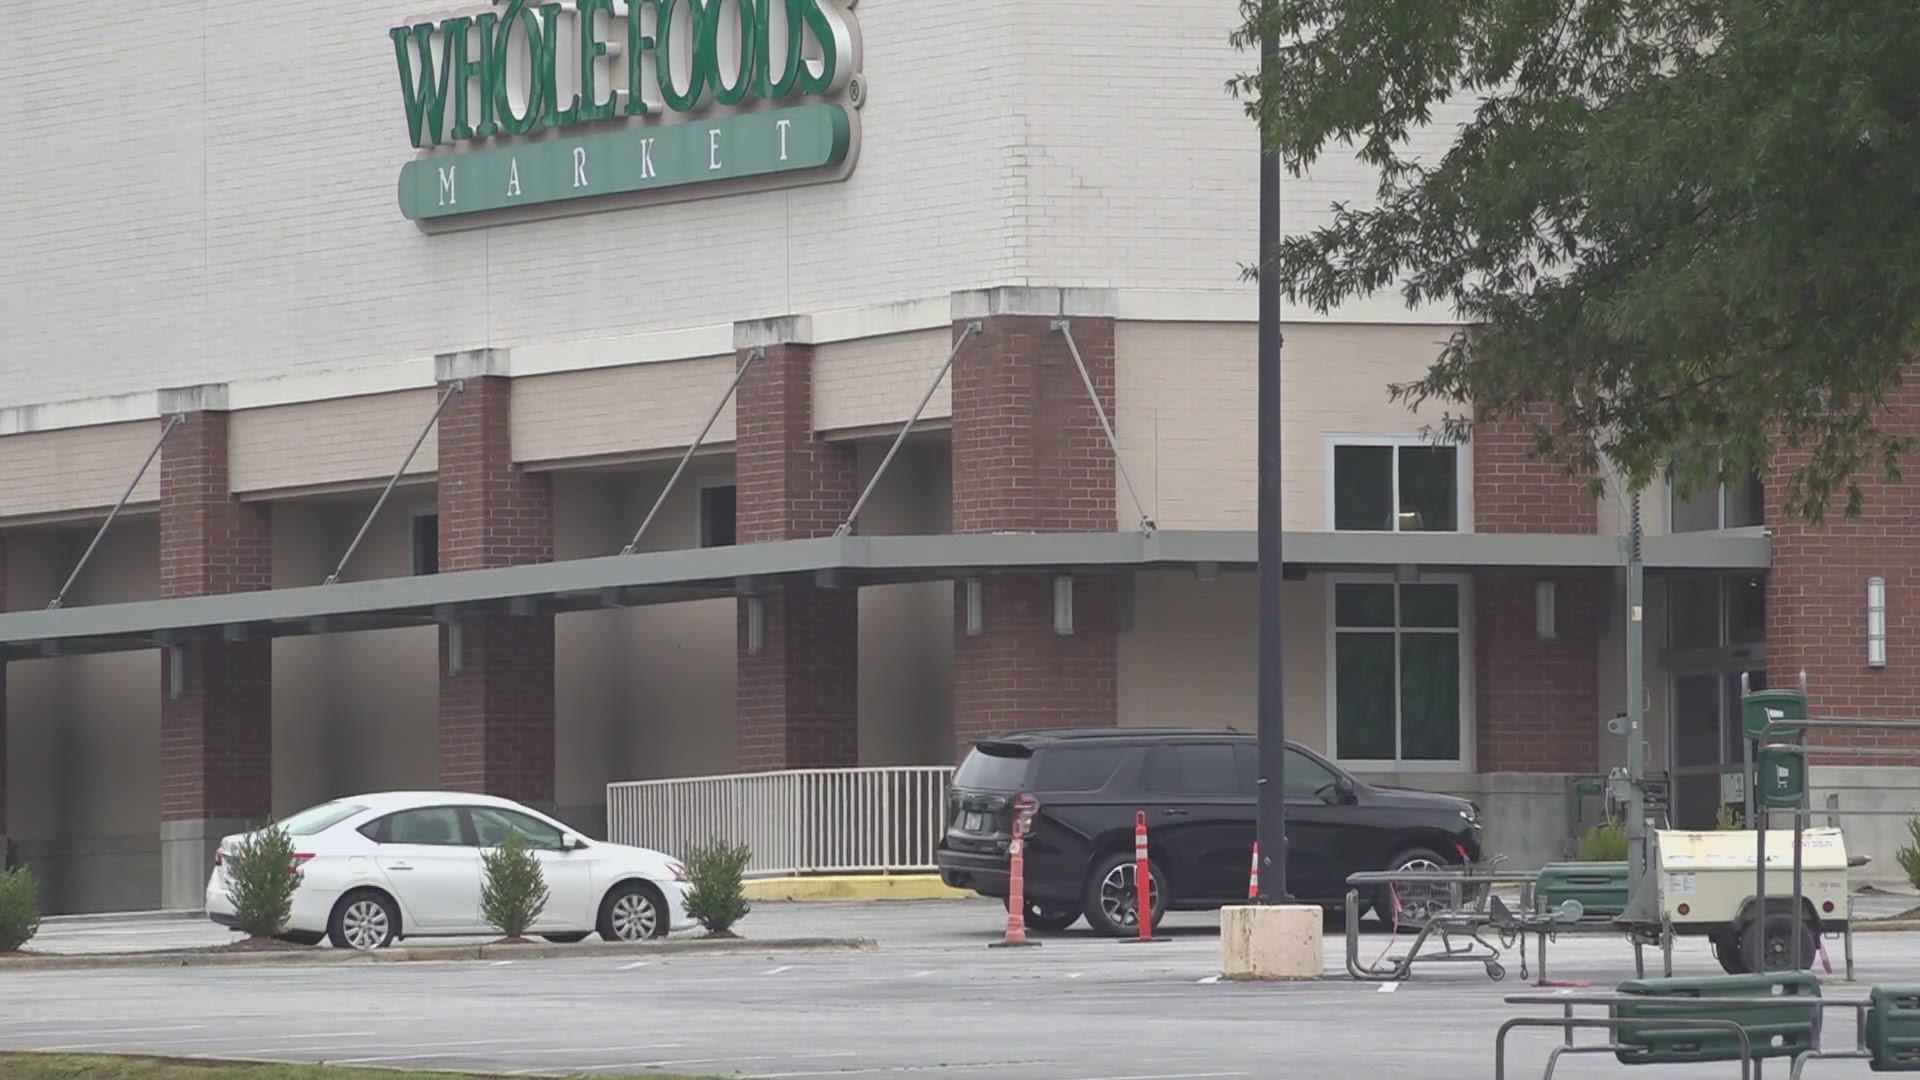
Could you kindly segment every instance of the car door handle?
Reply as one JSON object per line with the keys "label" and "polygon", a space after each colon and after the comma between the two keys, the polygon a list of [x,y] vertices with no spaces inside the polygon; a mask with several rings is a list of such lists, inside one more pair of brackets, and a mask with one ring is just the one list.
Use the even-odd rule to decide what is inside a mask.
{"label": "car door handle", "polygon": [[393,863],[388,865],[387,869],[393,871],[409,871],[413,869],[410,864],[400,863]]}
{"label": "car door handle", "polygon": [[1162,808],[1161,815],[1169,817],[1185,817],[1190,816],[1190,811],[1186,809],[1182,809]]}

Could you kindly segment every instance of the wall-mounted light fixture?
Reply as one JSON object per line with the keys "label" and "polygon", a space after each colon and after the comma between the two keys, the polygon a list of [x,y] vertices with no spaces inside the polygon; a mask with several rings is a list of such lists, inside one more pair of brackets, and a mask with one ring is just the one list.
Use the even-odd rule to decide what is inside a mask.
{"label": "wall-mounted light fixture", "polygon": [[1074,633],[1073,577],[1061,574],[1053,579],[1053,596],[1054,600],[1053,631],[1056,635],[1069,636]]}
{"label": "wall-mounted light fixture", "polygon": [[1545,641],[1555,640],[1557,636],[1556,615],[1556,587],[1554,581],[1537,581],[1535,591],[1536,621],[1536,632],[1539,639]]}
{"label": "wall-mounted light fixture", "polygon": [[965,634],[970,637],[980,637],[984,631],[984,588],[982,578],[969,578],[965,584]]}
{"label": "wall-mounted light fixture", "polygon": [[765,630],[765,611],[764,598],[760,596],[748,596],[746,600],[746,643],[748,655],[757,657],[763,654],[765,646],[764,638]]}
{"label": "wall-mounted light fixture", "polygon": [[1867,579],[1867,665],[1874,668],[1885,668],[1887,664],[1887,607],[1886,580],[1878,576]]}

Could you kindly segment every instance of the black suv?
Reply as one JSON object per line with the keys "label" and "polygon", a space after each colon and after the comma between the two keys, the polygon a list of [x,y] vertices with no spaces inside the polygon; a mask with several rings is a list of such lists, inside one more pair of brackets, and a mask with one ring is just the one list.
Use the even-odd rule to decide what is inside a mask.
{"label": "black suv", "polygon": [[[947,827],[936,858],[946,884],[1004,900],[1009,892],[1008,847],[1015,800],[1025,794],[1038,802],[1024,858],[1027,926],[1041,930],[1065,930],[1084,914],[1095,930],[1114,936],[1138,931],[1133,847],[1136,810],[1147,811],[1155,924],[1167,909],[1205,910],[1247,898],[1255,834],[1256,742],[1252,735],[1228,730],[1164,729],[1068,729],[1022,732],[980,741],[957,771],[947,800]],[[1347,876],[1355,871],[1457,864],[1481,859],[1478,811],[1472,802],[1435,793],[1378,787],[1362,783],[1301,746],[1287,744],[1282,784],[1288,800],[1288,890],[1305,903],[1343,904]]]}

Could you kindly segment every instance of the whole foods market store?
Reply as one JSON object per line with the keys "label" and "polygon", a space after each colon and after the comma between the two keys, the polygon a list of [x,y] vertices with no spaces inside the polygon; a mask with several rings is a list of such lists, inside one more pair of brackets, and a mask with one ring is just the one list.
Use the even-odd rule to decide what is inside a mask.
{"label": "whole foods market store", "polygon": [[[780,606],[797,598],[911,583],[952,582],[952,652],[992,646],[1013,621],[1041,624],[1018,631],[1034,685],[1004,692],[1058,709],[1034,720],[1009,716],[951,686],[954,714],[938,721],[954,745],[1003,728],[1056,723],[1251,724],[1251,587],[1255,539],[1249,532],[1166,532],[838,537],[654,552],[308,587],[0,615],[0,639],[13,661],[157,649],[163,707],[206,695],[196,649],[416,627],[440,627],[443,696],[476,668],[500,662],[485,643],[501,622],[533,625],[595,611],[731,600],[738,608],[742,717],[732,753],[742,769],[761,767],[746,698],[750,667],[785,648]],[[1613,605],[1619,546],[1612,537],[1294,533],[1287,535],[1290,734],[1376,779],[1461,792],[1481,800],[1494,843],[1518,858],[1555,852],[1586,810],[1568,796],[1568,777],[1595,775],[1606,767],[1602,681],[1621,639]],[[1649,578],[1702,581],[1765,559],[1764,539],[1678,536],[1648,539]],[[923,723],[927,718],[813,717],[811,738],[837,725],[830,749],[806,750],[789,734],[788,759],[764,765],[948,764],[953,758],[877,762],[862,752],[860,733],[878,723]],[[228,821],[183,838],[160,829],[161,878],[189,883],[202,872],[200,844]],[[263,755],[224,761],[222,786],[246,781],[245,771],[269,768],[283,781],[306,766],[269,747]],[[471,782],[552,806],[534,784],[496,772]],[[631,722],[675,738],[676,721],[634,700]],[[552,769],[580,756],[554,729],[552,702],[546,711]],[[56,906],[98,907],[86,890],[55,881]],[[207,770],[201,759],[162,753],[161,771]],[[458,739],[443,697],[439,721],[441,754]],[[28,842],[22,854],[59,870],[61,854]],[[1105,690],[1090,694],[1074,680],[1104,672]],[[162,898],[189,907],[192,890]],[[556,808],[579,820],[589,808]]]}

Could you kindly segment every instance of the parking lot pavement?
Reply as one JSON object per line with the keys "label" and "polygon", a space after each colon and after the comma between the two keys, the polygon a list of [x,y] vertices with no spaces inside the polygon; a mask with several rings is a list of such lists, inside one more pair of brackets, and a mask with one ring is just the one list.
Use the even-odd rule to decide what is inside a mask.
{"label": "parking lot pavement", "polygon": [[[1513,962],[1506,982],[1491,983],[1476,964],[1417,968],[1414,980],[1389,990],[1345,978],[1340,935],[1327,937],[1327,980],[1317,984],[1248,986],[1217,982],[1218,940],[1214,915],[1175,915],[1161,944],[1123,945],[1082,932],[1048,936],[1040,949],[993,950],[1003,919],[991,903],[947,902],[854,905],[761,905],[741,928],[757,937],[831,933],[874,937],[883,947],[872,952],[375,965],[0,973],[0,1049],[104,1050],[497,1070],[530,1074],[692,1072],[761,1078],[886,1077],[901,1073],[1036,1080],[1219,1080],[1231,1077],[1419,1076],[1428,1080],[1485,1080],[1496,1027],[1519,1009],[1501,1004],[1502,995],[1527,991]],[[1632,974],[1631,949],[1611,937],[1560,942],[1552,954],[1555,975],[1608,986]],[[1862,995],[1870,982],[1906,979],[1920,966],[1920,933],[1861,936],[1861,987],[1830,986],[1829,995]],[[1520,1036],[1513,1075],[1537,1075],[1552,1035]],[[1675,956],[1681,974],[1718,973],[1703,942],[1686,941]],[[1611,1058],[1570,1058],[1560,1076],[1610,1075]],[[1866,1076],[1865,1070],[1834,1062],[1821,1077]],[[1368,959],[1389,944],[1385,934],[1362,939]]]}

